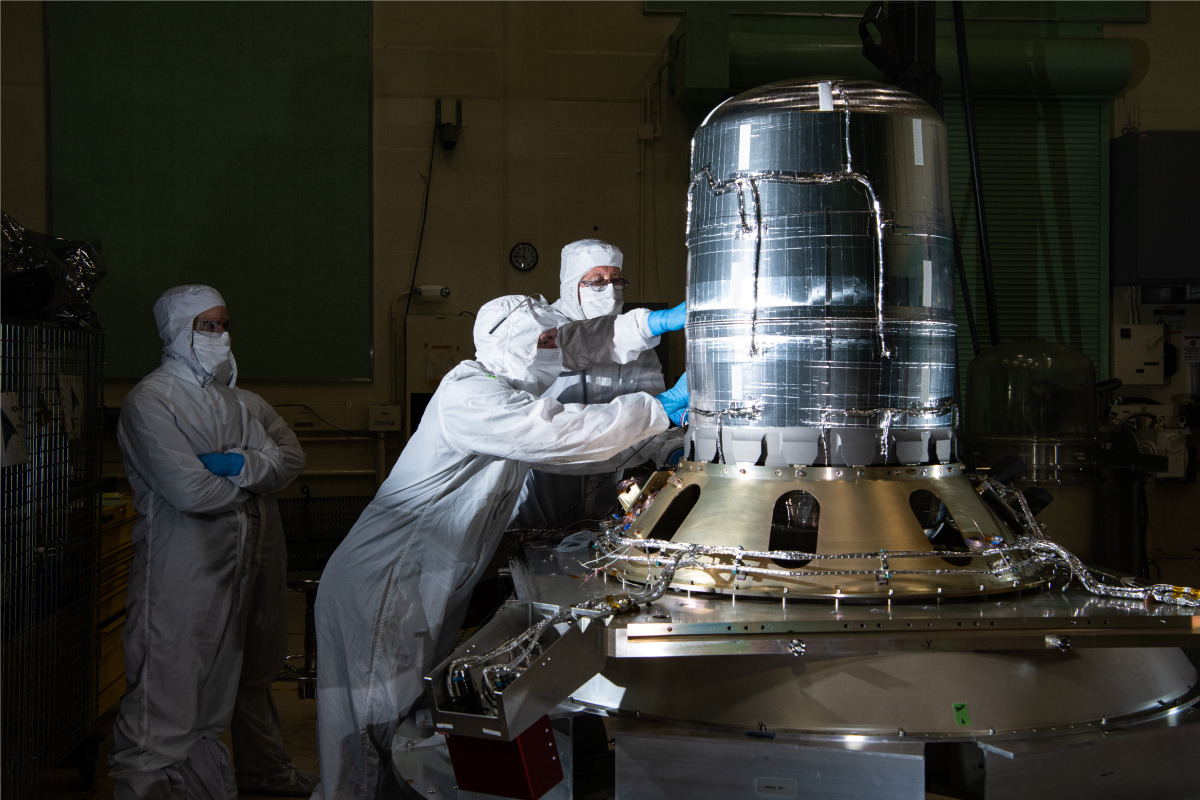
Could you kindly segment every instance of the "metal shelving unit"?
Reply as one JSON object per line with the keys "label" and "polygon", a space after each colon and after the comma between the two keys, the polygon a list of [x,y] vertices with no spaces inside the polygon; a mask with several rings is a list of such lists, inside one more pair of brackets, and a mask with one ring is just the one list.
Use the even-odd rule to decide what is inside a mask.
{"label": "metal shelving unit", "polygon": [[[91,731],[96,715],[97,618],[96,609],[101,483],[103,336],[101,332],[6,320],[2,324],[0,356],[5,404],[4,447],[24,435],[27,458],[2,468],[3,514],[0,554],[2,646],[0,677],[2,772],[0,795],[18,798],[43,771],[55,765]],[[21,419],[6,418],[15,403]]]}

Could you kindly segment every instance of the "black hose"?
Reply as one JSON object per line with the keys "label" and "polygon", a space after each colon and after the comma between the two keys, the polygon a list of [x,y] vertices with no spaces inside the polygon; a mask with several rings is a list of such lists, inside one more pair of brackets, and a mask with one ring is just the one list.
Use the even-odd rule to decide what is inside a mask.
{"label": "black hose", "polygon": [[961,94],[967,131],[969,153],[978,229],[980,252],[991,346],[1000,345],[1000,336],[990,249],[982,189],[978,147],[973,109],[964,17],[961,0],[956,0],[952,3],[954,16],[956,40],[961,84]]}
{"label": "black hose", "polygon": [[960,239],[957,230],[956,222],[952,213],[951,218],[955,260],[959,279],[959,283],[963,298],[964,309],[966,313],[974,355],[978,355],[981,351],[976,321],[970,297],[965,266],[962,255]]}
{"label": "black hose", "polygon": [[[431,189],[432,171],[438,138],[437,131],[437,126],[434,126],[427,175],[425,179],[426,185],[418,240],[411,274],[410,291],[406,300],[405,317],[410,312],[413,293],[418,270],[427,218],[428,205]],[[402,379],[403,392],[400,402],[405,414],[409,413],[407,390],[407,374],[408,370],[407,353],[407,329],[406,322],[403,326],[405,331],[404,340],[404,367]],[[415,434],[416,430],[412,428],[411,433]],[[391,363],[395,363],[394,356]]]}

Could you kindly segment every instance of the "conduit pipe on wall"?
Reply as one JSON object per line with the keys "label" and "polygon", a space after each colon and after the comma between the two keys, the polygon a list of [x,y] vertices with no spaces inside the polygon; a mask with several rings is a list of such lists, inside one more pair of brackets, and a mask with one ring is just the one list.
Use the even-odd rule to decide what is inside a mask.
{"label": "conduit pipe on wall", "polygon": [[[982,187],[980,163],[972,98],[972,89],[963,9],[961,0],[956,0],[952,3],[954,18],[962,103],[966,128],[976,214],[978,240],[991,346],[1000,345],[1000,336],[988,231]],[[965,292],[965,280],[962,284]]]}
{"label": "conduit pipe on wall", "polygon": [[403,407],[403,414],[407,414],[406,400],[402,396],[403,391],[401,387],[403,382],[403,378],[399,364],[399,354],[400,348],[397,342],[397,332],[398,328],[396,308],[397,304],[401,299],[408,300],[411,296],[411,292],[403,292],[396,295],[390,303],[389,323],[392,373],[391,378],[391,405]]}

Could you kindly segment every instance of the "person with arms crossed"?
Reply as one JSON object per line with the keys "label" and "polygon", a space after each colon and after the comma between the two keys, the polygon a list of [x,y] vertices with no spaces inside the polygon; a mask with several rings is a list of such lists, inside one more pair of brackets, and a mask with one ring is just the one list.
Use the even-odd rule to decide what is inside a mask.
{"label": "person with arms crossed", "polygon": [[[224,299],[211,286],[187,285],[169,289],[155,303],[154,314],[164,346],[161,365],[134,387],[122,404],[117,436],[139,517],[135,527],[124,641],[128,687],[116,720],[110,762],[117,800],[140,798],[236,798],[239,791],[302,797],[310,793],[318,777],[293,767],[286,753],[270,686],[287,657],[286,548],[275,494],[294,480],[305,467],[305,454],[288,426],[260,396],[237,387],[237,365],[231,351],[230,323]],[[231,724],[237,775],[219,738]]]}

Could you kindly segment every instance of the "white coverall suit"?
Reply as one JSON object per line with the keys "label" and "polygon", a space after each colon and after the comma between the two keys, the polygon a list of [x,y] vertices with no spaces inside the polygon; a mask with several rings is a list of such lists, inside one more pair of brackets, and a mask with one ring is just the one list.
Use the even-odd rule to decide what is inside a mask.
{"label": "white coverall suit", "polygon": [[[305,467],[305,455],[292,431],[260,396],[237,388],[234,359],[209,370],[193,346],[192,321],[200,313],[225,301],[210,287],[186,286],[170,290],[155,305],[155,315],[165,344],[161,366],[136,385],[123,402],[117,435],[139,516],[133,534],[135,559],[131,568],[124,642],[128,686],[114,728],[115,743],[110,758],[118,798],[237,798],[230,757],[218,737],[232,723],[239,770],[271,771],[289,763],[269,687],[286,659],[286,554],[281,521],[273,494],[287,486]],[[197,457],[209,453],[241,453],[244,467],[233,478],[214,475]]]}
{"label": "white coverall suit", "polygon": [[418,428],[376,496],[327,563],[316,602],[318,649],[318,741],[322,782],[313,798],[379,798],[404,796],[391,767],[391,741],[401,721],[424,693],[423,677],[452,650],[473,589],[496,550],[530,464],[562,464],[609,459],[640,440],[666,430],[670,423],[660,401],[643,392],[623,396],[606,405],[565,405],[540,395],[562,370],[562,358],[630,361],[659,340],[649,335],[646,311],[598,321],[610,338],[566,336],[568,351],[535,349],[539,333],[566,322],[543,301],[509,295],[484,305],[475,324],[476,361],[464,361],[448,373],[431,399]]}
{"label": "white coverall suit", "polygon": [[[510,528],[567,527],[580,520],[599,518],[615,503],[622,468],[652,461],[661,464],[673,453],[683,447],[684,428],[674,428],[658,437],[643,450],[635,450],[628,464],[619,464],[612,471],[582,475],[555,473],[532,468],[526,477]],[[661,364],[654,350],[647,349],[631,362],[601,364],[578,370],[564,370],[543,395],[565,403],[601,404],[637,391],[658,395],[666,390]],[[623,254],[619,248],[597,239],[585,239],[568,244],[562,249],[560,271],[560,297],[552,307],[571,320],[593,319],[599,316],[620,315],[623,303],[622,290],[610,284],[602,293],[577,286],[584,275],[597,266],[623,267]]]}

